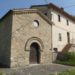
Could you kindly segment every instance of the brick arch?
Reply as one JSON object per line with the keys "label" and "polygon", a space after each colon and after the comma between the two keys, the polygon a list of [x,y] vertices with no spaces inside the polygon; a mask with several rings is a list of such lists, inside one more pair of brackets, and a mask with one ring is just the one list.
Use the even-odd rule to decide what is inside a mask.
{"label": "brick arch", "polygon": [[28,39],[25,45],[25,50],[28,51],[30,50],[30,45],[35,42],[39,44],[41,52],[42,50],[43,52],[44,47],[43,43],[41,39],[36,37],[32,37]]}

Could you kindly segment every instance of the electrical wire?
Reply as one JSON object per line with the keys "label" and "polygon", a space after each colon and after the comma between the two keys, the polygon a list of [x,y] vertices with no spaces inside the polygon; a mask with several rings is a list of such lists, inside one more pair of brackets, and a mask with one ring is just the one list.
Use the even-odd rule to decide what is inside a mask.
{"label": "electrical wire", "polygon": [[75,6],[75,5],[70,5],[68,6],[63,7],[65,8],[70,8]]}
{"label": "electrical wire", "polygon": [[8,2],[11,2],[11,0],[5,0],[2,5],[0,2],[0,8],[2,8],[7,5]]}
{"label": "electrical wire", "polygon": [[48,4],[48,0],[44,0],[46,4]]}

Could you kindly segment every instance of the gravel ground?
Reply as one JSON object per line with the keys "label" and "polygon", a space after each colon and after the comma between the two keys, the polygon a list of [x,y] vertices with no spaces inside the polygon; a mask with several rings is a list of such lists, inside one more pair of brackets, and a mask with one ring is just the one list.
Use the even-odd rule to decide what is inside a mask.
{"label": "gravel ground", "polygon": [[48,65],[31,65],[23,67],[18,68],[14,68],[8,69],[9,68],[5,69],[3,68],[4,69],[0,69],[0,72],[1,70],[4,74],[2,75],[50,75],[50,73],[59,72],[69,69],[74,68],[74,67],[62,65],[56,64],[50,64]]}

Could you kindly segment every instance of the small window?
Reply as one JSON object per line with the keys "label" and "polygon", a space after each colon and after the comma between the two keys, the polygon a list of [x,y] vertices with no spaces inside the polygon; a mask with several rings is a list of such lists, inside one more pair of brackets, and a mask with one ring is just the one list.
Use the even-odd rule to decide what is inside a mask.
{"label": "small window", "polygon": [[51,14],[50,17],[51,15],[50,20],[52,20],[53,14],[52,16],[52,12]]}
{"label": "small window", "polygon": [[60,16],[59,14],[58,16],[58,21],[60,22],[61,21]]}
{"label": "small window", "polygon": [[54,48],[54,51],[57,52],[58,52],[58,48]]}
{"label": "small window", "polygon": [[59,35],[59,41],[62,41],[62,37],[60,32]]}
{"label": "small window", "polygon": [[46,15],[47,17],[47,13],[43,13]]}
{"label": "small window", "polygon": [[67,25],[69,25],[69,21],[67,19]]}

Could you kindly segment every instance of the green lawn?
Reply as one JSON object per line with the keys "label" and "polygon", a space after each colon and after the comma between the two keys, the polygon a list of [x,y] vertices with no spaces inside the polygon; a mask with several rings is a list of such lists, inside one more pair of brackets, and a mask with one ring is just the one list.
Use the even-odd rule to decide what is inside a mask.
{"label": "green lawn", "polygon": [[75,75],[75,70],[73,69],[71,70],[69,70],[57,73],[51,74],[49,75]]}
{"label": "green lawn", "polygon": [[4,73],[0,72],[0,75],[6,75]]}

